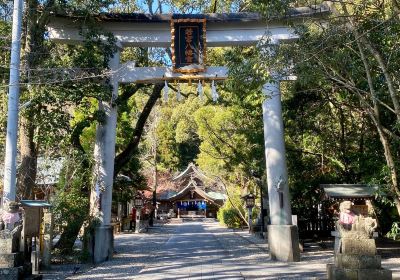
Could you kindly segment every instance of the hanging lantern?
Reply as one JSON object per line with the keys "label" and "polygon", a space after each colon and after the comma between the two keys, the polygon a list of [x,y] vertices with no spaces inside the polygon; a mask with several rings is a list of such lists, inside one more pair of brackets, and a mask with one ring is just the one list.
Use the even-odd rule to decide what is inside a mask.
{"label": "hanging lantern", "polygon": [[212,100],[215,102],[217,102],[219,97],[219,95],[216,89],[215,83],[213,79],[211,89]]}
{"label": "hanging lantern", "polygon": [[180,88],[180,84],[178,82],[177,87],[177,100],[178,102],[182,101],[183,97],[181,94]]}
{"label": "hanging lantern", "polygon": [[166,80],[165,83],[163,90],[163,98],[166,103],[168,100],[168,94],[169,90],[168,85]]}
{"label": "hanging lantern", "polygon": [[202,84],[200,80],[199,80],[197,88],[198,93],[200,100],[203,100],[204,98],[204,89]]}

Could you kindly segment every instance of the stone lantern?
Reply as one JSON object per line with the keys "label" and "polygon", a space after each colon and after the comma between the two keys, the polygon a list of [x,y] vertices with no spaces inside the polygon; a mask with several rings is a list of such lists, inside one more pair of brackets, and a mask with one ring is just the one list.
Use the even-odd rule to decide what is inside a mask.
{"label": "stone lantern", "polygon": [[249,232],[251,232],[252,226],[252,209],[255,205],[255,195],[251,193],[250,193],[246,195],[241,198],[244,199],[246,207],[248,210],[248,218],[249,228]]}
{"label": "stone lantern", "polygon": [[140,229],[140,222],[141,208],[143,207],[144,201],[142,194],[139,192],[138,191],[136,195],[134,198],[134,205],[136,209],[136,218],[135,233],[139,233]]}

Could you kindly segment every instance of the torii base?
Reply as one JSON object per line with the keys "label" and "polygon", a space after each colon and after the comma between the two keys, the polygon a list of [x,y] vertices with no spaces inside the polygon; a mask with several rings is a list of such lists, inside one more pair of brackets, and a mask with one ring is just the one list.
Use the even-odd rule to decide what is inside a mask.
{"label": "torii base", "polygon": [[298,231],[297,226],[293,225],[268,225],[268,240],[270,257],[272,260],[276,260],[286,262],[300,262],[300,253]]}
{"label": "torii base", "polygon": [[112,259],[114,249],[113,246],[114,239],[113,232],[113,226],[100,226],[95,228],[93,233],[90,238],[89,245],[89,250],[91,257],[92,255],[92,260],[95,264],[110,260]]}

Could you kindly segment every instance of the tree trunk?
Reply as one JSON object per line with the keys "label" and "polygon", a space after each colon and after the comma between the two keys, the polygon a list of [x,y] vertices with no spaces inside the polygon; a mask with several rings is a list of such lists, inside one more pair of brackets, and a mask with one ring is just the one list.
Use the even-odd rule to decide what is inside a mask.
{"label": "tree trunk", "polygon": [[400,198],[397,196],[395,196],[394,199],[394,203],[396,207],[397,211],[400,217]]}
{"label": "tree trunk", "polygon": [[391,149],[390,144],[388,140],[386,135],[381,128],[379,123],[376,123],[381,141],[382,145],[383,145],[385,158],[390,171],[391,182],[390,187],[391,193],[393,197],[393,201],[395,205],[398,212],[399,217],[400,215],[400,193],[398,187],[398,178],[396,168]]}
{"label": "tree trunk", "polygon": [[[75,216],[74,222],[71,224],[70,222],[64,229],[64,230],[61,235],[60,238],[54,247],[63,250],[68,251],[72,250],[73,247],[79,233],[79,232],[83,225],[87,217],[83,216]],[[89,213],[89,206],[87,212]]]}
{"label": "tree trunk", "polygon": [[20,122],[19,136],[21,159],[21,163],[20,167],[18,171],[18,184],[17,188],[19,199],[34,199],[34,194],[33,192],[35,185],[37,170],[37,154],[35,144],[33,140],[34,138],[34,131],[35,127],[29,116],[22,116]]}
{"label": "tree trunk", "polygon": [[[34,143],[35,125],[35,110],[31,108],[27,108],[27,113],[22,112],[20,118],[19,135],[21,164],[18,171],[17,193],[18,193],[20,199],[33,199],[34,197],[33,190],[35,186],[37,167],[37,149],[35,141]],[[36,8],[38,4],[37,0],[27,0],[26,19],[25,39],[23,47],[24,51],[25,68],[29,74],[29,69],[33,68],[38,60],[36,53],[39,53],[39,48],[37,47],[42,45],[43,37],[43,33],[38,35],[37,18],[38,20]],[[29,86],[28,86],[28,92],[33,89]]]}
{"label": "tree trunk", "polygon": [[370,96],[373,106],[373,110],[370,115],[376,127],[380,137],[380,140],[384,149],[385,159],[388,167],[389,167],[391,175],[391,189],[393,197],[393,200],[396,206],[399,217],[400,215],[400,199],[399,201],[400,193],[398,183],[398,178],[397,174],[395,161],[394,161],[390,145],[389,140],[381,124],[380,117],[380,112],[379,107],[377,101],[376,92],[373,84],[371,70],[370,68],[362,46],[363,40],[360,40],[360,36],[357,36],[359,32],[355,32],[356,37],[356,41],[364,67],[366,74],[369,87]]}
{"label": "tree trunk", "polygon": [[121,170],[130,160],[137,148],[139,144],[143,131],[145,125],[149,115],[161,94],[161,91],[163,87],[163,84],[155,84],[152,92],[145,106],[140,115],[138,120],[132,137],[125,150],[115,157],[114,176],[115,178]]}

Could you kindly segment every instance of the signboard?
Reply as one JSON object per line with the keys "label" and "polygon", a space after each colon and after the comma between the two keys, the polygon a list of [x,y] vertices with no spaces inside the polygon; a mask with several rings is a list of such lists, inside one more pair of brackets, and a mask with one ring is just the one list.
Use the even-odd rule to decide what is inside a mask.
{"label": "signboard", "polygon": [[188,18],[184,19],[171,19],[171,34],[172,36],[171,41],[172,55],[173,71],[183,73],[196,73],[205,71],[206,51],[206,19],[199,19]]}

